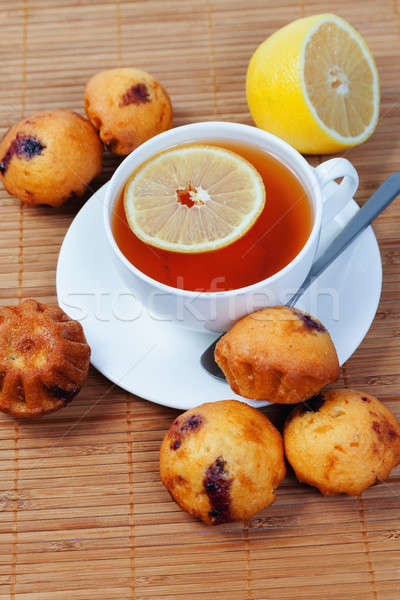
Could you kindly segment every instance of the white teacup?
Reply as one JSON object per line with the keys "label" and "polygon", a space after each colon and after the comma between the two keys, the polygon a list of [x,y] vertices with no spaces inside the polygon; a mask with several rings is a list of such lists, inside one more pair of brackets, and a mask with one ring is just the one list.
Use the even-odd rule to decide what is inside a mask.
{"label": "white teacup", "polygon": [[[344,207],[352,197],[358,186],[358,175],[351,163],[343,158],[333,158],[314,168],[291,146],[276,136],[257,128],[241,124],[225,122],[204,122],[177,127],[154,137],[129,154],[115,172],[107,187],[104,210],[104,219],[107,238],[110,245],[115,265],[127,286],[158,319],[173,321],[193,330],[202,331],[225,331],[239,318],[262,307],[286,303],[301,285],[310,269],[317,251],[322,223],[333,219]],[[215,292],[197,292],[178,289],[161,283],[145,274],[129,262],[119,249],[114,238],[111,225],[114,206],[126,181],[139,165],[160,152],[173,146],[204,140],[232,140],[259,147],[276,158],[295,173],[308,195],[313,208],[313,225],[307,242],[294,259],[277,273],[257,283],[235,290]],[[334,195],[334,202],[326,201],[323,191],[326,185],[337,178],[344,178],[339,186],[344,188],[343,193]]]}

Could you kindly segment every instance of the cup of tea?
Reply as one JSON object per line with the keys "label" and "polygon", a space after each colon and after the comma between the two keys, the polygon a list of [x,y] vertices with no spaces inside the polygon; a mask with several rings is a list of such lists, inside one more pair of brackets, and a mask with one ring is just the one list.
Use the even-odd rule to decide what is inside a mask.
{"label": "cup of tea", "polygon": [[[202,122],[178,127],[157,135],[143,144],[126,157],[115,172],[107,186],[104,209],[104,220],[106,235],[115,266],[132,295],[140,300],[158,320],[172,321],[190,329],[200,331],[225,331],[239,318],[259,308],[286,303],[299,288],[308,274],[317,252],[322,224],[333,221],[352,197],[358,187],[358,175],[351,163],[345,158],[333,158],[313,168],[301,154],[283,140],[267,132],[251,126],[226,122]],[[123,197],[126,183],[144,162],[172,148],[178,149],[191,144],[205,144],[227,149],[240,155],[255,167],[263,180],[266,192],[265,206],[253,225],[243,236],[224,247],[212,251],[195,253],[174,252],[149,245],[137,237],[130,227],[125,212]],[[329,183],[340,178],[342,193],[327,199],[324,190]]]}

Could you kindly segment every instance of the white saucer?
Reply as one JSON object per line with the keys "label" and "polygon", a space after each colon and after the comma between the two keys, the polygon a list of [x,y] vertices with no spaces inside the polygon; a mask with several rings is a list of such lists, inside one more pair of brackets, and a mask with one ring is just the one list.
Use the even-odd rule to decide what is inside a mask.
{"label": "white saucer", "polygon": [[[227,383],[216,379],[203,370],[199,361],[200,355],[215,338],[215,334],[206,334],[190,332],[173,323],[156,320],[138,301],[134,301],[113,266],[103,226],[103,202],[105,190],[104,185],[86,203],[72,222],[61,247],[57,268],[57,292],[59,304],[68,315],[81,321],[92,350],[91,363],[106,377],[126,390],[153,402],[178,409],[188,409],[203,402],[234,398],[244,400],[233,393]],[[317,316],[331,332],[341,365],[351,356],[366,334],[374,317],[380,298],[382,275],[379,249],[372,229],[368,228],[319,278],[302,297],[297,306]],[[358,210],[358,206],[352,199],[341,215],[341,226]],[[327,194],[337,193],[337,185],[332,183]],[[261,406],[265,404],[245,400],[252,406]],[[323,246],[327,243],[327,236],[322,235]]]}

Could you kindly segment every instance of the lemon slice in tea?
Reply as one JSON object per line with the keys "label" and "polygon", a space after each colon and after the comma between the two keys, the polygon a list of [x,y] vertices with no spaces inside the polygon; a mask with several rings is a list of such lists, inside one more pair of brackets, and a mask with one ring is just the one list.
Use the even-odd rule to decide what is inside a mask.
{"label": "lemon slice in tea", "polygon": [[252,226],[264,208],[265,202],[265,188],[260,174],[249,162],[234,152],[212,145],[188,145],[165,151],[146,162],[132,175],[125,186],[124,203],[128,223],[135,235],[147,244],[169,251],[184,253],[197,253],[215,250],[228,245],[242,237]]}

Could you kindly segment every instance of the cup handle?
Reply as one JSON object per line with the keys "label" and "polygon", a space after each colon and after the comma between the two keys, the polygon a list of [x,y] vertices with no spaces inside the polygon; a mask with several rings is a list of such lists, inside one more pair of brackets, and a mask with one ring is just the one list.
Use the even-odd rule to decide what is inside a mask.
{"label": "cup handle", "polygon": [[322,191],[323,191],[327,184],[338,178],[343,178],[339,185],[341,193],[335,194],[327,198],[323,192],[323,200],[324,204],[323,211],[323,222],[328,222],[335,218],[353,196],[358,187],[359,179],[358,174],[351,162],[346,159],[341,157],[328,160],[322,163],[315,168],[316,176]]}

